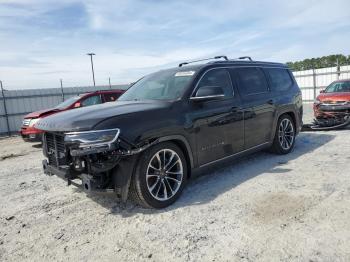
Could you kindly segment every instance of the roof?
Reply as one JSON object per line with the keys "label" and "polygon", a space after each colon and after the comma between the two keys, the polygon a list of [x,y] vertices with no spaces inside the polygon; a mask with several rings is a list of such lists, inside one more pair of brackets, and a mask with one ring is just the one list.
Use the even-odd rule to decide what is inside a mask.
{"label": "roof", "polygon": [[213,68],[211,67],[215,67],[215,65],[220,66],[250,66],[248,65],[271,67],[278,67],[289,68],[286,64],[274,62],[254,61],[233,60],[229,60],[225,61],[215,61],[207,63],[184,65],[180,67],[175,67],[164,70],[185,71],[192,71],[190,70],[196,71],[208,67]]}

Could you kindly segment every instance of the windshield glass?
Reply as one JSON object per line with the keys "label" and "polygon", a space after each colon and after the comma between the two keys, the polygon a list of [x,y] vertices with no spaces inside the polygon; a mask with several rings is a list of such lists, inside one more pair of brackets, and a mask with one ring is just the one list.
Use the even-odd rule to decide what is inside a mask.
{"label": "windshield glass", "polygon": [[63,109],[71,105],[77,101],[82,97],[79,96],[73,96],[75,97],[71,97],[66,100],[55,107],[57,109]]}
{"label": "windshield glass", "polygon": [[327,87],[325,91],[326,93],[343,92],[350,92],[350,81],[345,81],[343,82],[337,82],[333,83]]}
{"label": "windshield glass", "polygon": [[195,73],[195,71],[183,71],[167,70],[151,74],[142,78],[132,86],[118,99],[119,101],[142,100],[173,100],[177,99],[181,96]]}

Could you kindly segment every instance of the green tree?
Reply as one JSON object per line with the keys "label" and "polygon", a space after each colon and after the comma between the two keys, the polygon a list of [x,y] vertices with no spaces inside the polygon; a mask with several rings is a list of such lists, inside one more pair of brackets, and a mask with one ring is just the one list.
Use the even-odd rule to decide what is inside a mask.
{"label": "green tree", "polygon": [[289,62],[285,63],[294,71],[298,71],[305,70],[322,68],[329,67],[333,67],[339,65],[339,66],[344,65],[349,65],[350,63],[350,55],[346,56],[341,54],[337,54],[333,55],[330,55],[316,58],[306,59],[305,59],[301,61]]}

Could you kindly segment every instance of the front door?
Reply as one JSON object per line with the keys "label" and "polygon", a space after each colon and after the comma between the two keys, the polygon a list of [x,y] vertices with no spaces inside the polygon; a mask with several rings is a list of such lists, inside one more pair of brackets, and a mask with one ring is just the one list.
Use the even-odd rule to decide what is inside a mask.
{"label": "front door", "polygon": [[191,109],[191,117],[193,122],[196,141],[196,148],[198,159],[198,164],[201,165],[226,157],[242,150],[244,145],[244,134],[243,113],[241,109],[241,104],[239,96],[235,95],[228,69],[219,68],[207,71],[200,80],[196,88],[198,90],[203,87],[214,86],[220,87],[224,92],[224,96],[222,99],[198,102],[192,102]]}

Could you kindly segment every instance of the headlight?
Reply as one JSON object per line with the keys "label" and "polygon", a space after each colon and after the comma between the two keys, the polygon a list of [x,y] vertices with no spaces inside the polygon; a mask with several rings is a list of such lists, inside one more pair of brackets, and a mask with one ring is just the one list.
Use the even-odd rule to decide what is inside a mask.
{"label": "headlight", "polygon": [[36,119],[31,119],[29,123],[29,126],[32,127],[41,119],[39,118],[34,118]]}
{"label": "headlight", "polygon": [[65,134],[65,142],[70,143],[79,143],[79,147],[83,148],[88,147],[92,147],[109,146],[116,141],[119,135],[120,131],[120,129],[108,129],[106,130],[87,131],[79,132],[70,132]]}
{"label": "headlight", "polygon": [[314,101],[315,106],[316,105],[321,104],[321,102],[317,97]]}

